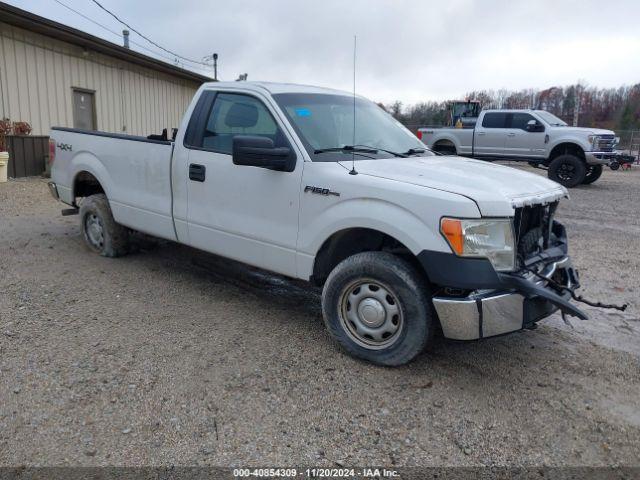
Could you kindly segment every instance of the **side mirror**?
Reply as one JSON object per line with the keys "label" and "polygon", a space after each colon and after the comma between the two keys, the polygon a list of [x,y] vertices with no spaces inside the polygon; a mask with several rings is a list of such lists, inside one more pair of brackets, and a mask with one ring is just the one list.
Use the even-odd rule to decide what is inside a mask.
{"label": "side mirror", "polygon": [[529,132],[544,132],[544,125],[543,125],[532,119],[527,122],[526,129]]}
{"label": "side mirror", "polygon": [[239,135],[233,138],[232,155],[234,165],[251,166],[281,171],[290,172],[295,169],[296,157],[290,148],[286,147],[280,147],[276,148],[273,141],[269,138],[257,136]]}

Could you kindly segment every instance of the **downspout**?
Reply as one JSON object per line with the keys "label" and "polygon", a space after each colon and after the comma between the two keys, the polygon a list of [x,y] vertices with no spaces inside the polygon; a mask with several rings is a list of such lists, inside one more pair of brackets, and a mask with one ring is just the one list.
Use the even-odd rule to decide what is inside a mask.
{"label": "downspout", "polygon": [[6,118],[5,110],[4,97],[4,89],[2,81],[2,71],[0,68],[0,102],[2,114],[0,116],[0,120]]}

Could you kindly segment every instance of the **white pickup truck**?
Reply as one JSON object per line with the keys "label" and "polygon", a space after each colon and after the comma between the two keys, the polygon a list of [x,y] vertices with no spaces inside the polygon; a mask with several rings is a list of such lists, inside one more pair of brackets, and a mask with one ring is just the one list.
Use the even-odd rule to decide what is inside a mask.
{"label": "white pickup truck", "polygon": [[570,127],[562,120],[550,113],[542,110],[486,110],[481,112],[475,123],[464,123],[473,128],[422,128],[418,130],[418,137],[436,152],[482,159],[502,159],[525,160],[533,164],[548,168],[548,177],[569,188],[582,184],[591,184],[601,177],[603,166],[617,157],[616,146],[617,140],[613,131],[591,128]]}
{"label": "white pickup truck", "polygon": [[203,84],[191,103],[173,141],[56,127],[50,132],[53,154],[51,193],[72,208],[65,213],[79,213],[81,231],[89,248],[108,258],[125,254],[132,229],[181,243],[291,277],[308,280],[322,287],[322,306],[326,326],[335,339],[352,355],[383,365],[403,365],[421,352],[439,329],[449,339],[472,340],[530,328],[556,310],[585,319],[585,315],[567,300],[579,281],[567,253],[566,230],[553,217],[559,200],[567,195],[565,188],[539,176],[507,167],[469,159],[457,161],[433,154],[411,133],[371,101],[339,91],[286,84],[236,82]]}

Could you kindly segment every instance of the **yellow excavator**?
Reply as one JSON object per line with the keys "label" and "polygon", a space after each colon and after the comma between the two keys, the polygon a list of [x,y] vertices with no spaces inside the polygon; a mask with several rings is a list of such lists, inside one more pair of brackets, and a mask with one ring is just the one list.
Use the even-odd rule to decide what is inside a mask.
{"label": "yellow excavator", "polygon": [[467,100],[463,101],[452,101],[449,105],[449,116],[448,120],[449,124],[447,126],[458,128],[473,128],[478,118],[481,109],[481,105],[479,101],[471,100]]}

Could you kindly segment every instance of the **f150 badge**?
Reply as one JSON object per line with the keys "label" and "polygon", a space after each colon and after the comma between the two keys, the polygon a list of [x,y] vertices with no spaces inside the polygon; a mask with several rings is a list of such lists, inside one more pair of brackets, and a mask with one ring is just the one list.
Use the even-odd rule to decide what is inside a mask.
{"label": "f150 badge", "polygon": [[58,143],[57,146],[60,150],[65,151],[72,151],[72,145],[63,143]]}
{"label": "f150 badge", "polygon": [[314,186],[306,185],[304,191],[305,193],[310,192],[316,194],[327,196],[331,195],[334,196],[340,196],[339,192],[332,191],[330,190],[331,189]]}

